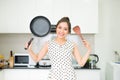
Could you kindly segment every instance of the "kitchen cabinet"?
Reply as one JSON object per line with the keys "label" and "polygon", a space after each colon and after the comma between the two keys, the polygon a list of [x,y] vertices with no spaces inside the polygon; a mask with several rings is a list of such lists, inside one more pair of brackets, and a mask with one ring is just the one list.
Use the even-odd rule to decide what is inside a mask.
{"label": "kitchen cabinet", "polygon": [[80,25],[81,29],[81,32],[84,33],[97,33],[98,31],[98,0],[72,0],[71,4],[72,3],[71,7],[72,5],[73,7],[71,9],[71,14],[72,14],[71,18],[71,22],[73,26],[78,25]]}
{"label": "kitchen cabinet", "polygon": [[4,80],[3,70],[0,70],[0,80]]}
{"label": "kitchen cabinet", "polygon": [[31,33],[30,29],[29,28],[31,20],[35,17],[38,16],[42,15],[48,17],[48,19],[51,15],[51,0],[13,0],[11,1],[7,0],[4,0],[0,1],[0,13],[1,11],[0,16],[0,33]]}
{"label": "kitchen cabinet", "polygon": [[27,0],[13,0],[11,1],[7,0],[3,0],[1,1],[0,2],[0,13],[1,11],[0,16],[0,33],[25,33],[30,32],[29,27],[29,23],[31,19],[32,19],[35,14],[36,16],[35,12],[36,14],[35,8],[35,4],[34,0],[29,0],[31,1]]}
{"label": "kitchen cabinet", "polygon": [[90,70],[86,69],[84,70],[76,70],[77,80],[101,80],[100,77],[100,70]]}
{"label": "kitchen cabinet", "polygon": [[5,69],[4,72],[4,80],[9,80],[7,79],[12,80],[47,80],[47,76],[49,72],[49,70],[47,69]]}
{"label": "kitchen cabinet", "polygon": [[12,80],[47,80],[47,76],[49,72],[49,70],[45,69],[5,69],[4,72],[4,80],[9,80],[7,79]]}
{"label": "kitchen cabinet", "polygon": [[106,76],[107,79],[105,80],[120,80],[120,64],[115,63],[113,62],[109,62],[111,63],[107,63],[107,69],[106,67],[107,71]]}
{"label": "kitchen cabinet", "polygon": [[73,0],[52,0],[52,5],[53,3],[52,8],[53,20],[52,18],[51,23],[56,24],[57,24],[58,20],[59,20],[63,17],[66,16],[71,17],[71,1]]}
{"label": "kitchen cabinet", "polygon": [[[60,18],[64,16],[68,16],[70,19],[72,28],[77,25],[79,25],[81,28],[81,32],[84,33],[97,33],[98,31],[98,0],[69,0],[71,1],[67,0],[63,0],[57,1],[58,0],[53,0],[53,8],[52,6],[53,12],[52,10],[53,14],[53,19],[54,19],[52,23],[57,23],[57,22]],[[72,33],[74,33],[73,29],[72,31],[71,29]]]}
{"label": "kitchen cabinet", "polygon": [[[68,16],[70,18],[72,27],[76,26],[74,25],[79,25],[81,28],[81,32],[84,33],[97,33],[98,31],[98,0],[15,0],[9,1],[4,0],[0,1],[0,13],[1,11],[0,19],[0,33],[30,33],[29,25],[31,21],[35,16],[39,16],[41,15],[45,16],[50,20],[51,24],[56,24],[58,20],[64,16]],[[72,33],[74,33],[73,30]]]}
{"label": "kitchen cabinet", "polygon": [[[49,72],[50,69],[4,69],[4,79],[2,80],[9,80],[7,79],[12,80],[47,80],[47,79]],[[77,80],[100,80],[100,70],[85,69],[77,69],[75,70],[78,78]]]}

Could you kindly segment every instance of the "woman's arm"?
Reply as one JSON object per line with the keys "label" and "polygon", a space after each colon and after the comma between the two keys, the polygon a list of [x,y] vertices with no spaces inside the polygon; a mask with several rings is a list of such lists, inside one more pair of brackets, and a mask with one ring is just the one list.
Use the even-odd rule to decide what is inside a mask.
{"label": "woman's arm", "polygon": [[83,56],[80,55],[78,47],[75,43],[74,46],[73,54],[78,63],[81,67],[83,67],[88,59],[91,51],[91,48],[88,42],[84,40],[85,41],[83,41],[85,46],[87,49],[87,51],[85,55]]}
{"label": "woman's arm", "polygon": [[32,45],[30,45],[28,49],[27,48],[28,52],[32,58],[35,62],[39,62],[46,54],[48,50],[48,43],[45,43],[45,44],[38,54],[35,54],[32,49]]}

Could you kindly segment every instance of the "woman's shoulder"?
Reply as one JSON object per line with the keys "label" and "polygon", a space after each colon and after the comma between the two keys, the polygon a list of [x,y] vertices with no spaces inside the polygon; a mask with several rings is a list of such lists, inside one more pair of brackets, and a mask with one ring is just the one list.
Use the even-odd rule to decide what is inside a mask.
{"label": "woman's shoulder", "polygon": [[77,46],[77,43],[73,41],[69,40],[67,41],[73,45],[73,47]]}
{"label": "woman's shoulder", "polygon": [[46,41],[49,43],[51,43],[55,40],[53,39],[51,40]]}
{"label": "woman's shoulder", "polygon": [[70,40],[67,40],[67,42],[73,44],[74,42]]}
{"label": "woman's shoulder", "polygon": [[53,38],[52,40],[49,40],[47,41],[48,45],[55,43],[54,42]]}

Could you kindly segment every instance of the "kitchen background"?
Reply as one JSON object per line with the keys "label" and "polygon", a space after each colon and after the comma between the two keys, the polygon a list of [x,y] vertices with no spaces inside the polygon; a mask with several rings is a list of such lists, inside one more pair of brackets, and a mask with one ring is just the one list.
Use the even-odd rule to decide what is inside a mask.
{"label": "kitchen background", "polygon": [[[93,51],[93,53],[97,54],[99,56],[100,60],[97,66],[101,68],[101,80],[106,80],[106,74],[110,74],[106,72],[108,71],[107,70],[106,67],[108,62],[114,61],[114,51],[116,51],[120,52],[120,32],[119,34],[120,26],[120,8],[119,10],[120,4],[120,0],[98,0],[98,33],[93,33],[95,34],[88,33],[84,34],[84,37],[89,41],[90,41]],[[0,53],[5,55],[6,59],[9,55],[11,49],[12,50],[15,52],[27,52],[24,49],[24,43],[30,39],[31,38],[31,34],[27,33],[12,33],[8,34],[3,32],[3,33],[0,34]],[[0,3],[1,6],[0,9],[1,10],[0,13],[1,14],[3,15],[1,11],[2,11],[2,5],[7,5],[10,2],[8,1],[7,1],[8,3],[4,4],[2,4],[2,1],[4,0],[1,0]],[[10,15],[14,16],[14,12],[11,12]],[[9,22],[16,23],[17,23],[17,21],[11,21]],[[4,21],[8,21],[6,16],[6,19],[5,17]],[[22,12],[19,14],[24,15]],[[0,19],[1,24],[3,23]],[[11,11],[7,11],[5,12],[10,12]],[[3,29],[7,29],[3,27]],[[33,9],[32,7],[31,11]],[[21,18],[19,17],[18,17],[19,19]],[[20,28],[19,26],[18,30]],[[1,32],[3,31],[1,30],[0,30]],[[87,1],[89,0],[84,0]],[[3,14],[6,15],[5,13]],[[27,28],[29,29],[28,26]],[[28,7],[27,5],[26,7]],[[25,10],[24,12],[26,12]],[[21,25],[20,23],[19,25]],[[7,26],[9,26],[8,24]],[[1,25],[0,27],[2,27]],[[17,27],[16,25],[15,27]],[[75,36],[74,34],[73,36]],[[28,1],[29,3],[29,0]],[[26,2],[27,4],[27,1]],[[21,6],[22,8],[22,5]],[[92,18],[91,19],[92,21]]]}
{"label": "kitchen background", "polygon": [[[0,48],[1,50],[0,52],[4,54],[6,59],[8,59],[10,55],[9,54],[11,50],[15,53],[27,53],[27,50],[24,49],[25,43],[28,42],[31,37],[34,37],[33,46],[34,51],[37,53],[38,53],[38,52],[44,44],[46,41],[53,39],[56,35],[53,33],[54,34],[50,34],[44,37],[36,37],[30,34],[0,34],[0,46],[1,44]],[[69,40],[73,41],[78,44],[79,48],[81,54],[82,54],[83,56],[86,51],[86,49],[82,43],[79,37],[78,36],[73,34],[74,35],[69,35],[68,38]],[[83,35],[85,39],[89,41],[92,47],[92,53],[94,53],[94,34],[85,34]]]}

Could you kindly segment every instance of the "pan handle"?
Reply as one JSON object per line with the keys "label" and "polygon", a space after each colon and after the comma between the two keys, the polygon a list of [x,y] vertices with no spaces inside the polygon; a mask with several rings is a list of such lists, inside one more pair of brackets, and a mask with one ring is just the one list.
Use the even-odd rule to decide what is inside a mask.
{"label": "pan handle", "polygon": [[29,46],[33,40],[35,38],[31,38],[29,42],[28,41],[28,45],[27,48],[23,48],[26,50],[30,47]]}

